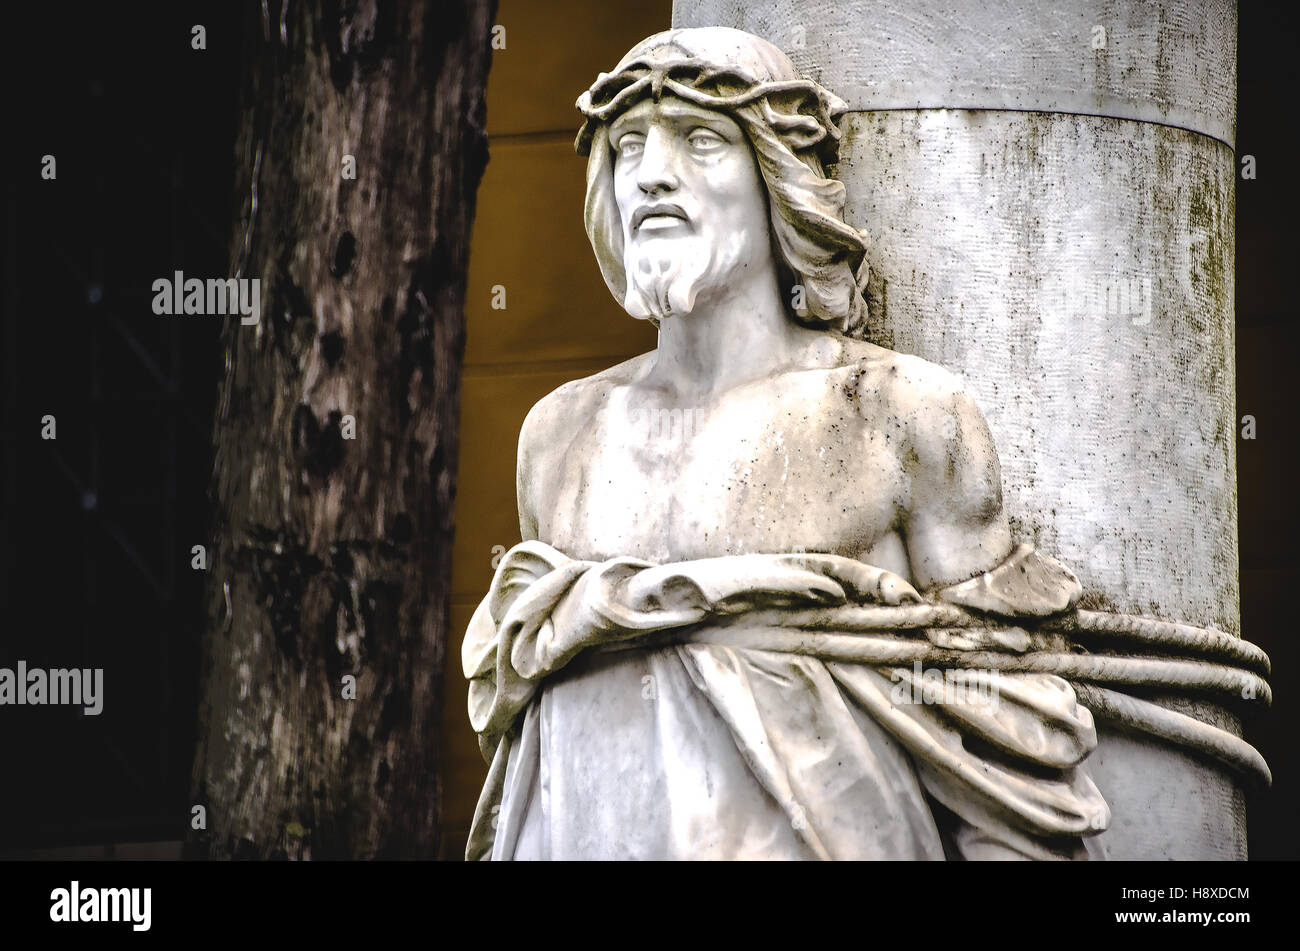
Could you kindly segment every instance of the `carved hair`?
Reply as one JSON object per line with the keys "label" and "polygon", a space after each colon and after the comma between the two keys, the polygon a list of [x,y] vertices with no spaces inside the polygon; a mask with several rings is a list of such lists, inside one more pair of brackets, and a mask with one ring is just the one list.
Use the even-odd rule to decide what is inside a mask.
{"label": "carved hair", "polygon": [[666,94],[733,117],[747,136],[768,192],[771,228],[786,286],[802,283],[804,306],[796,309],[787,297],[787,309],[802,323],[861,337],[866,325],[867,235],[844,222],[845,189],[842,182],[825,176],[824,167],[837,161],[840,133],[834,120],[847,109],[846,104],[815,82],[802,78],[784,52],[763,39],[734,29],[674,30],[652,36],[633,47],[611,74],[603,73],[576,103],[586,119],[574,143],[578,154],[588,156],[585,225],[607,286],[621,304],[626,295],[622,227],[613,192],[613,153],[608,141],[608,125],[630,106],[648,96],[657,101]]}

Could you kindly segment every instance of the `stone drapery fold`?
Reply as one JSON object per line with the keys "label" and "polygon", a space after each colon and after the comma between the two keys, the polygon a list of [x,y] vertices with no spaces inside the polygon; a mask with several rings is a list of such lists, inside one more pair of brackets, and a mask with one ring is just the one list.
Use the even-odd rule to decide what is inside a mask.
{"label": "stone drapery fold", "polygon": [[[980,855],[980,839],[1033,858],[1083,857],[1082,837],[1102,831],[1110,821],[1107,805],[1080,765],[1097,744],[1093,719],[1066,681],[1052,674],[972,670],[960,689],[934,692],[920,669],[830,661],[801,652],[806,630],[772,631],[771,613],[859,603],[896,603],[922,600],[899,576],[852,559],[820,554],[742,555],[660,565],[623,557],[599,563],[575,560],[541,542],[528,540],[504,555],[489,591],[471,619],[462,650],[463,671],[469,680],[469,715],[490,768],[471,830],[467,859],[511,855],[496,842],[503,800],[512,785],[532,781],[542,767],[520,764],[545,755],[525,714],[551,677],[582,652],[674,646],[692,681],[726,725],[754,780],[781,806],[812,858],[891,857],[838,828],[837,819],[866,785],[902,787],[868,739],[861,717],[869,717],[909,754],[924,790],[963,820],[968,855]],[[1072,574],[1023,545],[1007,561],[1015,578],[1000,586],[996,569],[953,595],[960,603],[976,586],[986,602],[993,583],[999,606],[1038,615],[1070,605],[1077,593],[1060,594]],[[761,612],[766,622],[762,649],[743,646],[747,624]],[[816,708],[807,718],[790,714],[793,689]],[[942,858],[942,852],[917,831],[917,857]],[[710,635],[724,627],[729,643],[709,643]],[[518,820],[506,821],[509,835],[518,835]],[[920,827],[925,821],[906,815],[901,821]],[[889,808],[885,794],[873,807]]]}

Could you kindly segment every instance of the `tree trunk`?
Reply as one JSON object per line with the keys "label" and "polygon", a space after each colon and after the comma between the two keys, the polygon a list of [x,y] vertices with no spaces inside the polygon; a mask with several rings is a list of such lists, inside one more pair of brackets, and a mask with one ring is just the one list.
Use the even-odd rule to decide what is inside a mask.
{"label": "tree trunk", "polygon": [[441,678],[447,638],[465,279],[476,190],[488,158],[483,107],[494,0],[441,0],[272,3],[250,5],[232,268],[242,278],[261,278],[261,317],[256,327],[228,317],[223,332],[224,374],[215,424],[214,507],[194,801],[205,808],[206,827],[190,831],[187,855],[217,858],[416,858],[437,856],[439,838]]}

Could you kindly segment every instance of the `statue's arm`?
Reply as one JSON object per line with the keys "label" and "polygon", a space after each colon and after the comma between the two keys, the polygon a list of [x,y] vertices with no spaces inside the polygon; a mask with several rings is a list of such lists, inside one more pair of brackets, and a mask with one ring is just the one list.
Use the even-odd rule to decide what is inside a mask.
{"label": "statue's arm", "polygon": [[539,400],[530,410],[522,424],[519,439],[516,472],[516,488],[521,537],[523,541],[537,540],[550,542],[547,514],[553,512],[561,474],[566,463],[567,450],[583,421],[588,418],[590,389],[584,379],[566,383]]}
{"label": "statue's arm", "polygon": [[1013,547],[1003,501],[998,455],[982,412],[953,375],[933,366],[916,393],[907,428],[911,451],[910,489],[903,531],[914,582],[920,589],[963,582],[1002,563]]}
{"label": "statue's arm", "polygon": [[543,462],[541,457],[545,448],[544,433],[550,412],[546,405],[548,397],[534,405],[527,415],[521,428],[518,447],[516,473],[516,491],[521,540],[525,541],[540,540],[537,512],[543,511],[539,497],[542,493],[541,478]]}

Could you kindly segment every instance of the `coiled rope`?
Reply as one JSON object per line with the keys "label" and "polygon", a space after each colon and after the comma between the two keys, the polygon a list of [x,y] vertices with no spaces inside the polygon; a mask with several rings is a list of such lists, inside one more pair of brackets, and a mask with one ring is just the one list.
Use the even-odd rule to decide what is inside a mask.
{"label": "coiled rope", "polygon": [[[858,605],[796,610],[776,609],[756,610],[677,632],[673,639],[802,654],[827,660],[880,666],[921,664],[956,669],[977,669],[1055,674],[1071,682],[1080,701],[1099,717],[1119,727],[1157,737],[1203,755],[1270,785],[1272,775],[1262,755],[1250,744],[1227,730],[1111,688],[1124,686],[1191,692],[1246,705],[1270,705],[1269,657],[1256,645],[1218,630],[1134,615],[1087,610],[1043,618],[996,619],[943,602],[892,606]],[[968,650],[890,632],[948,629],[967,636],[974,646]],[[1009,647],[1018,637],[995,638],[999,632],[1018,636],[1025,648]],[[1116,653],[1131,645],[1135,653]],[[1107,651],[1092,654],[1089,646]]]}

